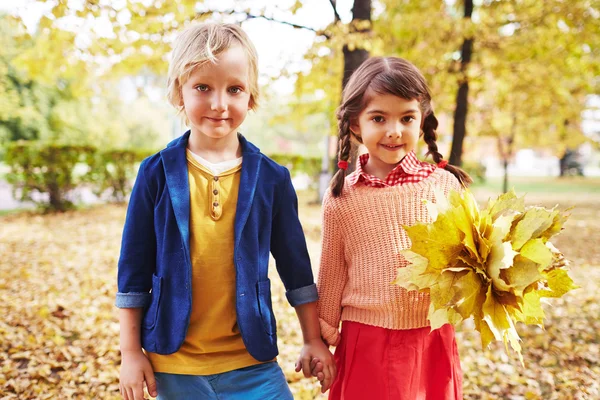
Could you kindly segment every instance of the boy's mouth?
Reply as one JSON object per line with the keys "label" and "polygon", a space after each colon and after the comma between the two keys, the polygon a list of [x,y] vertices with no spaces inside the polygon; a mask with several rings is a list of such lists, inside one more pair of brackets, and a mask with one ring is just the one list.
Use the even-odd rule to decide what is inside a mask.
{"label": "boy's mouth", "polygon": [[206,117],[210,122],[219,123],[226,121],[227,121],[227,118],[216,118]]}

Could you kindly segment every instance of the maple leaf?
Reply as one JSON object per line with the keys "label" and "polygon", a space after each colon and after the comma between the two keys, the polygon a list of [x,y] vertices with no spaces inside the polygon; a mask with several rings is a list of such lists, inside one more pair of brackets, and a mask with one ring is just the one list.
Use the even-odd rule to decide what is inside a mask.
{"label": "maple leaf", "polygon": [[577,287],[569,276],[566,267],[568,263],[561,252],[550,243],[549,239],[561,231],[569,215],[555,208],[525,207],[523,198],[518,198],[513,190],[490,201],[485,209],[480,210],[473,196],[469,191],[460,192],[452,191],[446,199],[441,191],[435,190],[435,202],[424,201],[433,222],[404,227],[412,243],[412,248],[400,252],[410,264],[400,269],[393,283],[410,291],[415,290],[430,294],[429,320],[432,331],[447,323],[456,324],[473,317],[476,330],[480,332],[482,347],[486,347],[493,341],[503,341],[507,349],[509,345],[517,354],[523,364],[520,340],[515,323],[519,322],[543,326],[544,315],[540,300],[544,297],[560,297]]}

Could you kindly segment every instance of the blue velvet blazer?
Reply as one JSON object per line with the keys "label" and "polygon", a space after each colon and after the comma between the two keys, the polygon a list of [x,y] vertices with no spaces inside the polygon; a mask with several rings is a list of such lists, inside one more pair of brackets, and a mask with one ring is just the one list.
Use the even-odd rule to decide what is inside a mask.
{"label": "blue velvet blazer", "polygon": [[[189,218],[190,220],[190,199],[186,153],[189,131],[170,143],[165,149],[143,161],[133,188],[127,213],[118,268],[118,291],[115,304],[121,308],[144,308],[141,339],[143,348],[151,353],[168,354],[176,352],[184,341],[189,323],[192,304]],[[288,301],[293,306],[316,301],[317,295],[304,235],[298,218],[297,199],[288,170],[262,154],[258,149],[239,134],[243,155],[241,176],[234,228],[234,260],[236,275],[236,304],[237,322],[245,345],[250,354],[259,361],[271,360],[277,355],[276,324],[272,308],[268,270],[269,253],[273,254],[278,272],[284,284]]]}

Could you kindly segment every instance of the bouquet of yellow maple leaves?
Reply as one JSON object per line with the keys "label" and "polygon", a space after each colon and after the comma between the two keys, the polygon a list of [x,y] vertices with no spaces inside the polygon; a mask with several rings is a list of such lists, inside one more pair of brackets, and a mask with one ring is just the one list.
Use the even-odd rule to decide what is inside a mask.
{"label": "bouquet of yellow maple leaves", "polygon": [[398,269],[398,275],[394,283],[407,289],[429,293],[431,301],[428,317],[433,331],[446,323],[457,324],[473,316],[476,330],[481,334],[482,347],[486,347],[494,340],[503,340],[508,350],[508,342],[517,353],[522,364],[520,340],[515,327],[516,322],[543,326],[544,315],[540,299],[547,297],[559,297],[577,287],[567,273],[567,263],[564,257],[548,240],[560,232],[569,215],[564,211],[539,207],[525,207],[523,197],[519,198],[512,191],[490,201],[485,209],[480,210],[470,191],[458,192],[452,191],[447,199],[441,192],[436,192],[436,202],[425,202],[434,223],[403,226],[412,242],[412,248],[401,253],[410,264],[406,267]]}

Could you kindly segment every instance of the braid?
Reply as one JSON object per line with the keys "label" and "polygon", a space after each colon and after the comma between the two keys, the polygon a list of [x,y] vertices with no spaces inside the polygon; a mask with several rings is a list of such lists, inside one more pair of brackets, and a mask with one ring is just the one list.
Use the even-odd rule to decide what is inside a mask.
{"label": "braid", "polygon": [[[346,110],[341,110],[338,114],[338,119],[340,119],[339,126],[339,144],[338,161],[349,161],[351,150],[351,138],[350,121],[346,114]],[[347,170],[339,168],[334,176],[331,183],[331,190],[334,197],[339,197],[343,189]]]}
{"label": "braid", "polygon": [[431,155],[433,159],[436,164],[440,162],[444,158],[438,151],[437,142],[436,144],[437,136],[436,130],[439,124],[437,118],[435,117],[433,111],[425,118],[423,126],[424,139],[428,146],[428,151],[426,155]]}
{"label": "braid", "polygon": [[[437,136],[436,130],[438,126],[438,121],[433,112],[431,112],[424,118],[423,129],[424,134],[423,137],[428,146],[428,151],[426,155],[431,155],[436,164],[443,160],[443,156],[438,151],[437,142],[436,144]],[[473,182],[471,177],[463,170],[459,167],[448,164],[446,164],[443,168],[454,174],[464,188]]]}

